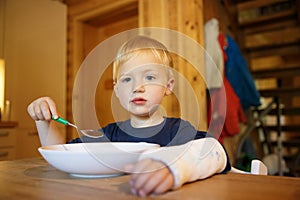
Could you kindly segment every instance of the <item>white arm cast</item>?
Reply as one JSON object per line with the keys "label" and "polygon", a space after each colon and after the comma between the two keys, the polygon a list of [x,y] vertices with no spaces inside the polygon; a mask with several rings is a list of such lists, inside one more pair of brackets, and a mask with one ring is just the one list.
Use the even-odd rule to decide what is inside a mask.
{"label": "white arm cast", "polygon": [[174,177],[175,182],[173,188],[174,189],[178,188],[185,183],[190,182],[201,179],[204,179],[215,174],[223,171],[226,167],[227,159],[225,151],[221,144],[217,140],[213,138],[204,138],[202,139],[194,140],[187,143],[183,145],[178,146],[164,147],[157,149],[153,151],[148,151],[143,153],[140,158],[141,159],[149,158],[160,161],[164,163],[168,166]]}

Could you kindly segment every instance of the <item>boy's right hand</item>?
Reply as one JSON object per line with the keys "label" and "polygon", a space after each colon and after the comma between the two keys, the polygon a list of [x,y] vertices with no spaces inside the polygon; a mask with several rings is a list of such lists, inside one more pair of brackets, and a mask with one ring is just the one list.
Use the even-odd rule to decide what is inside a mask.
{"label": "boy's right hand", "polygon": [[35,121],[42,120],[51,120],[51,116],[53,116],[55,118],[59,117],[58,116],[55,103],[50,97],[42,97],[35,100],[28,106],[27,110],[32,119],[37,120]]}

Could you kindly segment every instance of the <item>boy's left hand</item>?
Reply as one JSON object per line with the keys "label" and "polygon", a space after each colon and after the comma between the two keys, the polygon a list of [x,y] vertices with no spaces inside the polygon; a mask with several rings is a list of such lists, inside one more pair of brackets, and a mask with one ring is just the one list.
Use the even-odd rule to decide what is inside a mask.
{"label": "boy's left hand", "polygon": [[125,166],[125,170],[130,173],[131,173],[131,177],[129,182],[131,186],[131,192],[137,195],[144,197],[148,195],[155,194],[153,195],[161,194],[166,192],[172,188],[174,184],[174,178],[168,167],[163,163],[159,161],[156,161],[152,159],[145,159],[140,161],[135,164]]}

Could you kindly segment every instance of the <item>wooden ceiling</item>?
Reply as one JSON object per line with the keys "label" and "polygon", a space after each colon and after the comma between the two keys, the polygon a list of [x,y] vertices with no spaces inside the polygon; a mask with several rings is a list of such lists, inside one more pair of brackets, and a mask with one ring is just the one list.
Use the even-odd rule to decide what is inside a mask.
{"label": "wooden ceiling", "polygon": [[130,4],[122,9],[121,8],[118,12],[108,13],[104,13],[100,15],[94,17],[94,18],[87,21],[85,22],[93,26],[97,27],[112,23],[117,21],[120,20],[120,15],[124,19],[138,15],[138,4]]}
{"label": "wooden ceiling", "polygon": [[69,6],[70,6],[84,2],[84,0],[61,0],[61,2]]}
{"label": "wooden ceiling", "polygon": [[[77,4],[83,3],[85,0],[60,0],[61,2],[69,6],[71,6]],[[248,1],[251,1],[249,0],[220,0],[223,1],[228,1],[228,3],[232,4],[236,4]]]}

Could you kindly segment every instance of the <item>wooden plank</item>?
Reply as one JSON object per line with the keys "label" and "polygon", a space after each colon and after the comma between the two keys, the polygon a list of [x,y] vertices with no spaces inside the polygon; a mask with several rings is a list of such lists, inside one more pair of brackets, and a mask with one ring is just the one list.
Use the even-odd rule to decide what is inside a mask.
{"label": "wooden plank", "polygon": [[83,2],[82,0],[62,0],[60,1],[68,6],[72,6]]}
{"label": "wooden plank", "polygon": [[125,4],[129,5],[133,3],[133,2],[137,3],[138,0],[120,0],[116,1],[106,0],[81,0],[81,2],[72,4],[69,6],[68,7],[68,15],[71,16],[80,15],[93,12],[93,10],[101,9],[114,4],[123,4],[124,6],[119,9],[121,9],[126,7]]}
{"label": "wooden plank", "polygon": [[255,79],[259,79],[270,78],[270,77],[274,78],[280,78],[287,77],[300,76],[300,66],[296,67],[298,68],[281,68],[277,69],[263,70],[258,70],[254,72],[252,72],[252,74]]}
{"label": "wooden plank", "polygon": [[264,33],[245,36],[245,48],[248,49],[255,49],[269,47],[287,44],[295,43],[300,41],[300,28],[298,27],[294,27],[288,29],[272,31]]}
{"label": "wooden plank", "polygon": [[300,88],[278,88],[276,89],[271,89],[259,90],[260,95],[263,97],[275,97],[286,98],[290,98],[294,96],[300,96]]}
{"label": "wooden plank", "polygon": [[[292,107],[288,108],[282,108],[281,111],[282,115],[300,115],[300,107]],[[275,115],[277,114],[277,110],[276,109],[272,109],[268,114],[269,115]]]}
{"label": "wooden plank", "polygon": [[249,9],[261,7],[271,5],[276,3],[287,2],[287,0],[263,0],[265,1],[258,0],[255,0],[251,1],[247,1],[242,3],[238,3],[237,6],[238,11],[248,10]]}
{"label": "wooden plank", "polygon": [[248,54],[247,54],[250,59],[258,58],[262,57],[266,57],[276,55],[286,56],[287,55],[296,54],[300,55],[300,45],[298,44],[294,44],[290,45],[283,45],[275,47],[269,47],[267,51],[265,49],[261,49],[254,51],[248,52]]}
{"label": "wooden plank", "polygon": [[[292,140],[288,140],[282,141],[283,148],[284,147],[300,147],[300,139],[294,139]],[[271,145],[276,146],[278,145],[277,141],[273,141],[272,143],[271,141]],[[287,156],[289,155],[285,155],[285,157]]]}
{"label": "wooden plank", "polygon": [[270,70],[296,68],[300,66],[300,59],[299,54],[293,54],[295,53],[288,55],[276,55],[264,57],[254,58],[250,60],[250,70],[254,72],[260,70]]}
{"label": "wooden plank", "polygon": [[266,89],[277,88],[277,79],[273,78],[266,78],[262,79],[257,79],[255,80],[255,84],[258,90],[262,90]]}
{"label": "wooden plank", "polygon": [[262,26],[255,26],[243,27],[243,33],[246,35],[248,35],[262,32],[266,32],[278,29],[283,29],[291,27],[295,27],[298,26],[299,22],[298,21],[295,17],[290,17],[292,18],[277,20],[273,20],[272,22],[268,23],[264,23],[264,25]]}
{"label": "wooden plank", "polygon": [[109,10],[106,11],[108,12],[101,12],[101,14],[86,21],[86,23],[87,23],[96,27],[98,27],[108,25],[112,23],[114,23],[120,20],[120,16],[122,16],[122,19],[125,19],[130,18],[136,16],[138,16],[138,4],[136,3],[132,3],[134,4],[128,4],[122,9],[118,9],[120,10],[112,12]]}
{"label": "wooden plank", "polygon": [[18,122],[12,121],[0,121],[0,128],[14,128],[18,126]]}
{"label": "wooden plank", "polygon": [[[299,129],[300,131],[300,125],[282,125],[281,128],[282,131],[285,132],[298,132],[300,137]],[[271,131],[276,131],[278,130],[278,126],[274,125],[273,126],[269,125],[265,127],[267,128],[267,129]]]}
{"label": "wooden plank", "polygon": [[243,27],[248,26],[248,27],[257,24],[261,24],[270,21],[270,22],[276,20],[277,20],[281,18],[285,18],[291,16],[296,16],[297,12],[296,8],[292,8],[292,9],[284,11],[280,11],[277,13],[272,14],[263,16],[259,16],[251,19],[243,19],[239,17],[239,25]]}

